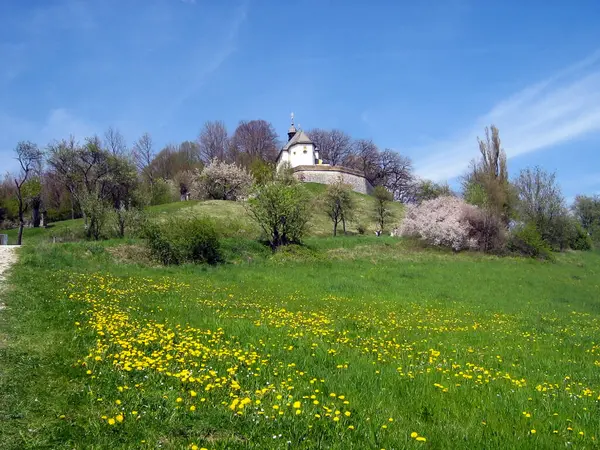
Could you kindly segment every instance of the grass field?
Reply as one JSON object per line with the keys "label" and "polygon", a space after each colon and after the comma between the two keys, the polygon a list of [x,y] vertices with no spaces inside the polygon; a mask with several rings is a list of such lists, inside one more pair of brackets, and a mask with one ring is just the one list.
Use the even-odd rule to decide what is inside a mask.
{"label": "grass field", "polygon": [[258,448],[348,449],[453,448],[597,448],[600,435],[600,256],[597,252],[560,254],[556,263],[424,250],[405,240],[356,236],[345,238],[310,238],[305,246],[271,256],[241,242],[255,256],[216,267],[189,266],[162,268],[151,264],[119,262],[113,255],[123,242],[49,244],[42,241],[20,249],[20,261],[10,276],[11,290],[3,294],[7,308],[0,312],[0,449],[49,448],[56,449],[179,448],[233,449]]}

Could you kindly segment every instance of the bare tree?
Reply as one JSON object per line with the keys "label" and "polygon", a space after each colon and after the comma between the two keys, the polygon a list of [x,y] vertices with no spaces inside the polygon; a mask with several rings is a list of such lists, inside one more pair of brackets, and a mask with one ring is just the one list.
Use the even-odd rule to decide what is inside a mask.
{"label": "bare tree", "polygon": [[307,132],[307,133],[319,151],[319,155],[323,160],[332,165],[340,165],[345,163],[346,159],[350,156],[352,148],[351,145],[351,137],[342,131],[337,129],[330,130],[314,129]]}
{"label": "bare tree", "polygon": [[232,160],[247,166],[255,159],[261,159],[268,162],[274,162],[277,155],[278,141],[278,137],[273,127],[269,122],[262,120],[253,120],[249,121],[241,121],[236,129],[231,141]]}
{"label": "bare tree", "polygon": [[111,127],[109,127],[104,135],[104,145],[106,149],[116,156],[125,156],[127,152],[127,147],[125,139],[118,129]]}
{"label": "bare tree", "polygon": [[21,245],[24,226],[24,214],[26,205],[24,199],[23,187],[33,173],[41,171],[42,153],[34,143],[27,141],[20,141],[15,150],[20,167],[20,173],[14,179],[18,202],[19,227],[17,239],[17,245]]}
{"label": "bare tree", "polygon": [[152,166],[152,162],[155,156],[152,139],[149,133],[144,133],[134,144],[132,154],[135,164],[142,176],[146,178],[152,188],[155,180],[154,171]]}
{"label": "bare tree", "polygon": [[226,159],[229,146],[229,140],[227,130],[223,121],[207,121],[204,125],[198,137],[198,142],[200,149],[200,159],[206,164],[208,164],[215,159],[222,161]]}
{"label": "bare tree", "polygon": [[414,182],[414,178],[411,159],[390,149],[386,149],[378,155],[378,167],[376,176],[374,180],[374,184],[385,186],[392,194],[395,200],[406,202],[410,199]]}
{"label": "bare tree", "polygon": [[346,165],[360,171],[373,183],[376,177],[378,164],[379,150],[376,144],[371,140],[363,139],[359,139],[353,142],[351,154],[347,157]]}

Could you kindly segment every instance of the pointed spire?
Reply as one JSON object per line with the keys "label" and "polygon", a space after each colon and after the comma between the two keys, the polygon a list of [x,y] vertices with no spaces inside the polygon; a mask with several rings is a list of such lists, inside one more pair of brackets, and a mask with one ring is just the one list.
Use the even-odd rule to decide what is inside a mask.
{"label": "pointed spire", "polygon": [[294,114],[292,111],[291,116],[291,125],[289,129],[288,130],[288,141],[291,140],[296,133],[297,131],[294,125]]}

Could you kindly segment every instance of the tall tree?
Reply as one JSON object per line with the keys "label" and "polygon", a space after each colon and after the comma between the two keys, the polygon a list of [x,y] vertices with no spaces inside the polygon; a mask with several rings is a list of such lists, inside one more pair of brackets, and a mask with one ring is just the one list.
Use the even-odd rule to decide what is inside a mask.
{"label": "tall tree", "polygon": [[333,224],[333,236],[337,236],[337,229],[339,224],[342,222],[344,234],[346,233],[346,224],[347,220],[351,219],[354,203],[351,195],[352,189],[350,185],[344,183],[344,182],[341,176],[335,182],[327,186],[326,192],[323,197],[323,204],[326,212]]}
{"label": "tall tree", "polygon": [[507,226],[512,212],[513,202],[513,193],[508,178],[506,155],[501,145],[498,128],[493,125],[485,130],[485,140],[478,139],[480,158],[471,163],[471,170],[463,178],[463,185],[464,197],[468,202],[484,207],[499,216]]}
{"label": "tall tree", "polygon": [[17,245],[21,245],[24,226],[24,214],[26,205],[25,200],[25,194],[23,189],[25,184],[32,175],[41,171],[42,153],[39,149],[36,144],[28,141],[22,141],[17,144],[15,150],[20,167],[20,173],[14,177],[18,203],[19,229],[17,239]]}
{"label": "tall tree", "polygon": [[372,184],[385,186],[387,190],[391,193],[396,200],[406,202],[410,200],[414,182],[414,178],[411,159],[390,149],[387,149],[379,154],[377,161],[377,171],[372,182]]}
{"label": "tall tree", "polygon": [[198,143],[200,151],[200,156],[204,164],[208,164],[215,159],[222,160],[220,161],[226,160],[229,147],[229,138],[225,124],[221,121],[207,121],[204,125],[198,137]]}
{"label": "tall tree", "polygon": [[249,121],[241,121],[235,131],[231,141],[231,146],[232,160],[248,167],[254,159],[261,159],[268,162],[274,162],[277,156],[278,151],[278,137],[271,123],[264,120],[253,120]]}
{"label": "tall tree", "polygon": [[307,132],[308,135],[319,151],[319,158],[332,165],[340,165],[344,164],[351,153],[351,137],[342,131],[337,129],[330,130],[314,129]]}

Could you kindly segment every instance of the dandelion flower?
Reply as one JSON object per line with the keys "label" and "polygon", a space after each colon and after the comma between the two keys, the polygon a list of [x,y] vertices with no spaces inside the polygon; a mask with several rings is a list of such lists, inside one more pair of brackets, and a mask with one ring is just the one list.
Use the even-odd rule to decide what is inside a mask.
{"label": "dandelion flower", "polygon": [[416,432],[412,432],[410,436],[412,437],[410,438],[416,438],[418,437],[418,433]]}
{"label": "dandelion flower", "polygon": [[116,416],[116,420],[120,423],[123,422],[124,418],[125,417],[121,414],[120,414]]}
{"label": "dandelion flower", "polygon": [[108,420],[108,424],[110,425],[114,425],[115,423],[115,419],[113,418],[109,418]]}
{"label": "dandelion flower", "polygon": [[416,439],[417,441],[422,442],[426,442],[426,438],[422,436],[418,436]]}

